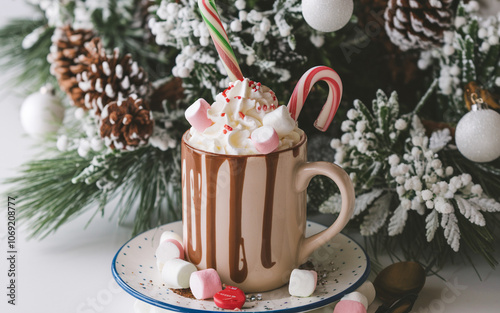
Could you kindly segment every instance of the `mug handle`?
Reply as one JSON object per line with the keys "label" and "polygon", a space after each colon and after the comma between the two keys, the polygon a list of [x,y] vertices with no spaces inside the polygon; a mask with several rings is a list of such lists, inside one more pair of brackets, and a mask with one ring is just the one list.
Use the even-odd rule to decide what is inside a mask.
{"label": "mug handle", "polygon": [[354,187],[350,178],[346,172],[340,166],[327,162],[313,162],[300,164],[296,172],[296,180],[295,184],[296,190],[300,192],[306,190],[312,178],[317,175],[323,175],[333,180],[340,190],[342,203],[340,214],[332,225],[325,230],[303,240],[299,252],[299,264],[305,263],[310,255],[318,248],[339,233],[346,225],[350,219],[354,211],[355,195]]}

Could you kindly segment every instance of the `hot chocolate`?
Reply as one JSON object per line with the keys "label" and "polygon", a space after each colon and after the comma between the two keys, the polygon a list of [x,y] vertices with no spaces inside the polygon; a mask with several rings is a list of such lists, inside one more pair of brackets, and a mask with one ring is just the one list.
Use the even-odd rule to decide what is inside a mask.
{"label": "hot chocolate", "polygon": [[[214,2],[207,0],[198,0],[201,15],[206,23],[222,62],[232,82],[226,90],[217,96],[212,106],[201,98],[186,110],[186,117],[193,127],[183,136],[182,147],[183,239],[187,258],[200,269],[215,268],[224,283],[240,288],[246,292],[258,292],[277,288],[288,282],[292,270],[307,260],[308,256],[324,243],[340,232],[350,219],[354,206],[354,189],[348,175],[338,166],[324,162],[307,163],[306,152],[306,136],[297,126],[296,121],[306,99],[314,84],[319,81],[327,82],[330,93],[314,126],[323,131],[328,128],[340,103],[342,92],[342,84],[338,75],[334,70],[324,66],[315,67],[306,72],[299,81],[294,90],[288,106],[279,106],[275,94],[267,87],[244,77],[240,69]],[[342,197],[342,208],[338,218],[329,229],[305,239],[307,186],[314,175],[325,175],[332,179],[339,187]]]}

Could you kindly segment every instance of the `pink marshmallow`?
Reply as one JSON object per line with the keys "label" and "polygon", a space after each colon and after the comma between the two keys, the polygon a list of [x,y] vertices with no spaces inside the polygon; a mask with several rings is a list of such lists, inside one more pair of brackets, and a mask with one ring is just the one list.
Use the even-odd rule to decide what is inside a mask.
{"label": "pink marshmallow", "polygon": [[212,298],[218,292],[222,290],[222,286],[220,278],[216,270],[211,268],[199,271],[198,271],[191,274],[190,279],[190,287],[192,293],[196,299],[207,299]]}
{"label": "pink marshmallow", "polygon": [[164,263],[172,259],[184,259],[184,250],[181,244],[178,240],[172,239],[166,239],[160,243],[156,251],[156,255],[158,270],[162,271]]}
{"label": "pink marshmallow", "polygon": [[210,108],[210,104],[204,99],[201,98],[196,101],[189,107],[185,110],[185,117],[190,124],[199,132],[203,132],[207,128],[213,124],[213,121],[208,117],[207,112]]}
{"label": "pink marshmallow", "polygon": [[367,311],[364,305],[361,303],[357,301],[351,300],[340,300],[336,305],[334,309],[333,313],[366,313]]}
{"label": "pink marshmallow", "polygon": [[255,147],[260,153],[265,154],[272,152],[278,148],[279,144],[279,137],[275,129],[269,126],[263,126],[253,131],[251,135],[251,139]]}

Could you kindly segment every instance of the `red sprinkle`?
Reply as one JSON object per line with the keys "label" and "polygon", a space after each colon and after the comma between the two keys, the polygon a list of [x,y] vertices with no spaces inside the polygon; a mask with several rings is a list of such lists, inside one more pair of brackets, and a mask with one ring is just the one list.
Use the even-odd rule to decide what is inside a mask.
{"label": "red sprinkle", "polygon": [[258,106],[257,109],[257,111],[260,111],[261,110],[261,106]]}
{"label": "red sprinkle", "polygon": [[229,104],[230,100],[229,98],[228,98],[226,98],[226,102],[228,102]]}
{"label": "red sprinkle", "polygon": [[225,123],[224,128],[228,131],[232,131],[233,129],[233,128],[226,124]]}
{"label": "red sprinkle", "polygon": [[224,129],[223,132],[223,134],[227,134],[227,130]]}
{"label": "red sprinkle", "polygon": [[225,115],[225,113],[221,113],[221,117],[224,117]]}
{"label": "red sprinkle", "polygon": [[245,113],[239,112],[239,115],[243,120],[245,116],[244,114]]}
{"label": "red sprinkle", "polygon": [[268,108],[267,105],[264,105],[263,108],[264,111],[267,111]]}

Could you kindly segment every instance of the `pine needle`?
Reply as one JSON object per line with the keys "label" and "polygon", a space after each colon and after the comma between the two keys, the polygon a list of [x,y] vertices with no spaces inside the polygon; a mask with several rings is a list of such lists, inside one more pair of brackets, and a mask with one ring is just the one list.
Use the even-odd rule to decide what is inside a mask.
{"label": "pine needle", "polygon": [[72,182],[93,160],[80,157],[75,151],[67,152],[59,152],[42,159],[28,162],[22,166],[17,177],[9,179],[5,182],[10,185],[9,194],[26,195],[19,198],[19,219],[29,224],[32,237],[43,238],[54,232],[62,225],[89,210],[95,210],[89,222],[97,215],[103,216],[107,203],[116,197],[121,198],[116,209],[120,222],[135,211],[133,235],[153,227],[180,219],[180,189],[176,186],[180,185],[179,151],[175,150],[163,152],[151,147],[146,147],[132,152],[114,153],[107,156],[103,172],[99,172],[99,179],[113,177],[114,189],[108,192],[97,187],[95,182],[88,184],[84,181]]}
{"label": "pine needle", "polygon": [[[55,80],[50,74],[49,68],[50,66],[46,58],[49,51],[53,29],[46,26],[45,20],[41,18],[39,19],[14,19],[9,21],[4,27],[0,28],[0,69],[9,72],[10,76],[15,78],[6,83],[2,88],[5,90],[14,89],[21,93],[32,92],[49,82],[55,82]],[[23,48],[23,39],[37,28],[41,28],[42,32],[34,44],[30,47]]]}

